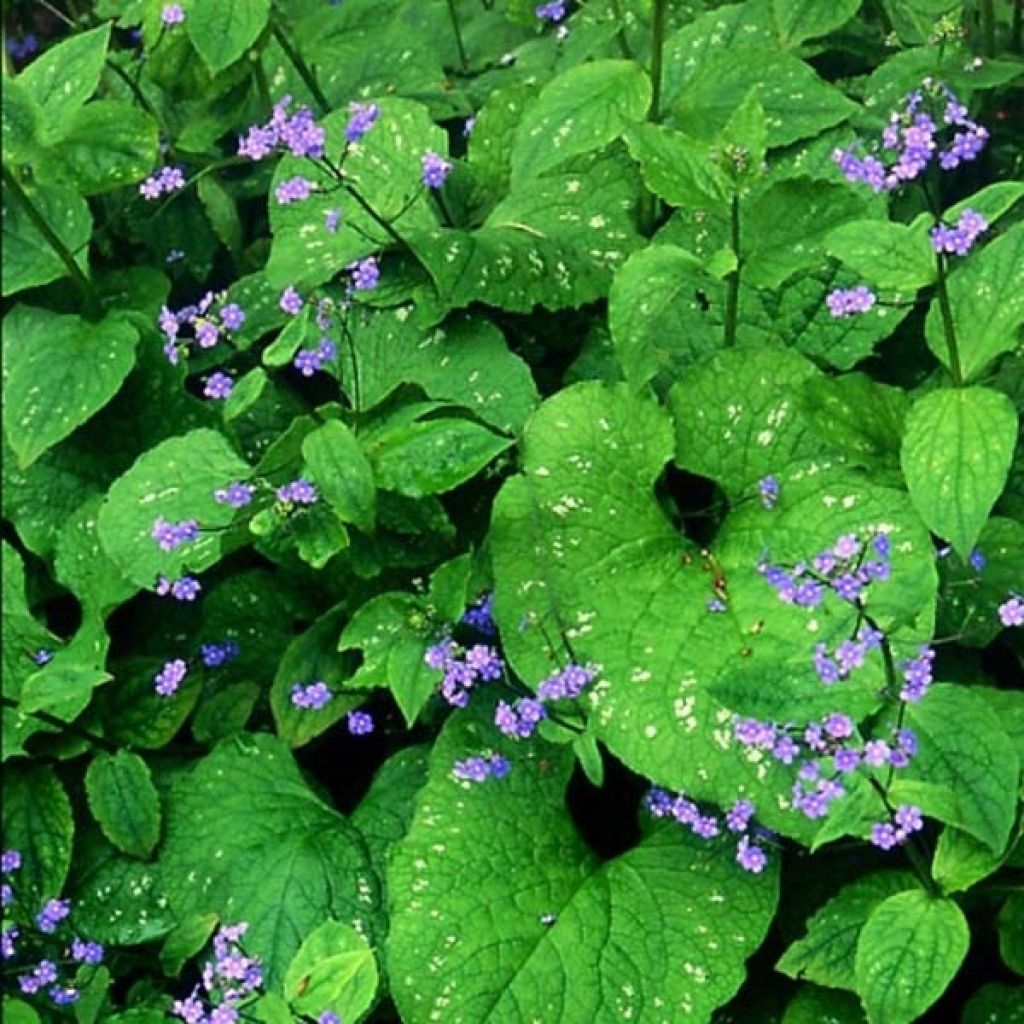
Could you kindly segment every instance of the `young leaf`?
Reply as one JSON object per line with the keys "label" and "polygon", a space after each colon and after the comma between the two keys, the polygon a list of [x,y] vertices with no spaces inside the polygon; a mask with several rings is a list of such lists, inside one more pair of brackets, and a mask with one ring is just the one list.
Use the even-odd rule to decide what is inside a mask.
{"label": "young leaf", "polygon": [[709,143],[697,140],[665,126],[653,124],[635,124],[626,129],[625,140],[632,156],[640,162],[645,183],[652,192],[673,206],[718,207],[726,205],[731,194],[728,180],[713,158],[713,148]]}
{"label": "young leaf", "polygon": [[842,26],[856,14],[861,5],[861,0],[833,0],[825,5],[815,0],[773,0],[772,5],[781,43],[787,48],[794,48],[806,40],[822,36]]}
{"label": "young leaf", "polygon": [[114,845],[127,854],[144,859],[148,857],[159,839],[160,827],[160,802],[147,765],[138,755],[126,750],[120,750],[116,754],[96,753],[85,775],[85,786],[90,809],[104,834]]}
{"label": "young leaf", "polygon": [[266,26],[270,9],[270,0],[193,0],[189,7],[185,25],[189,38],[211,73],[216,74],[235,62],[254,44]]}
{"label": "young leaf", "polygon": [[322,494],[343,522],[352,523],[368,534],[374,527],[376,489],[372,469],[355,435],[349,427],[340,421],[332,420],[322,425],[306,437],[302,443],[302,454]]}
{"label": "young leaf", "polygon": [[926,524],[936,534],[951,541],[955,550],[965,558],[970,554],[1007,479],[1016,442],[1019,421],[1012,403],[1005,395],[988,388],[974,387],[934,391],[919,398],[910,411],[902,446],[901,463],[911,497]]}
{"label": "young leaf", "polygon": [[969,932],[966,920],[957,905],[948,899],[935,898],[918,889],[893,895],[874,909],[860,933],[856,954],[856,987],[872,1024],[909,1024],[937,1000],[952,980],[964,958],[969,944]]}
{"label": "young leaf", "polygon": [[893,289],[911,294],[920,288],[930,285],[936,278],[935,254],[927,237],[915,232],[907,226],[882,220],[859,219],[844,224],[831,231],[825,240],[825,245],[829,253],[840,260],[864,279],[883,289]]}

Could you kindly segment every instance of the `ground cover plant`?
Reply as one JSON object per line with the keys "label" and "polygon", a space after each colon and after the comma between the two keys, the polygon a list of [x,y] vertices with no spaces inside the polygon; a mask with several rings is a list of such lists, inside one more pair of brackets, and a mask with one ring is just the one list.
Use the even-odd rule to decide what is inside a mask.
{"label": "ground cover plant", "polygon": [[1024,1021],[1024,848],[1020,802],[1024,728],[1024,456],[1017,437],[1024,396],[1024,107],[1021,5],[998,0],[593,0],[536,4],[535,0],[43,0],[6,5],[3,95],[3,1014],[11,1022],[426,1024],[1005,1022]]}

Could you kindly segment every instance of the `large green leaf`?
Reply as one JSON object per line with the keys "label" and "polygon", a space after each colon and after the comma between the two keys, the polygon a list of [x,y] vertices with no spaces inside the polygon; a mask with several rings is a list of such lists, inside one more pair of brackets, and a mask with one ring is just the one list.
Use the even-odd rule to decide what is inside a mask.
{"label": "large green leaf", "polygon": [[[736,990],[744,977],[744,961],[760,943],[774,910],[777,886],[773,874],[758,877],[743,872],[720,844],[700,842],[676,826],[660,828],[627,853],[602,864],[585,845],[565,812],[564,797],[572,757],[566,747],[518,746],[506,740],[496,743],[497,730],[464,713],[450,719],[431,755],[429,776],[408,834],[395,848],[388,874],[392,923],[387,950],[393,993],[403,1019],[411,1024],[466,1020],[494,1024],[534,1019],[569,1024],[627,1018],[641,1023],[665,1020],[667,1014],[705,1022]],[[495,746],[513,760],[510,775],[483,785],[456,782],[451,773],[454,760]]]}
{"label": "large green leaf", "polygon": [[95,324],[78,317],[18,305],[4,319],[4,431],[22,466],[30,465],[36,458],[81,425],[111,400],[134,365],[138,331],[130,322],[114,312]]}
{"label": "large green leaf", "polygon": [[935,253],[927,237],[904,225],[883,220],[864,219],[851,221],[836,228],[829,233],[825,241],[828,251],[869,282],[883,289],[893,289],[911,293],[932,283],[936,275]]}
{"label": "large green leaf", "polygon": [[52,767],[38,763],[9,765],[5,768],[3,782],[3,817],[4,847],[18,850],[22,855],[22,865],[11,883],[24,903],[25,908],[33,914],[48,900],[60,896],[69,872],[74,828],[71,805],[63,785]]}
{"label": "large green leaf", "polygon": [[805,63],[792,55],[765,47],[740,45],[715,53],[699,64],[672,108],[672,121],[676,126],[698,138],[711,139],[723,128],[734,111],[754,87],[766,117],[768,146],[782,146],[816,134],[848,118],[858,108],[835,87],[825,82]]}
{"label": "large green leaf", "polygon": [[[5,189],[3,196],[3,234],[4,256],[2,263],[3,291],[4,296],[64,277],[69,273],[66,266],[28,215],[18,198]],[[74,256],[76,264],[85,272],[88,262],[88,244],[92,229],[92,219],[87,203],[76,192],[60,187],[43,186],[28,191],[29,198],[58,238]]]}
{"label": "large green leaf", "polygon": [[772,6],[781,42],[788,47],[796,47],[805,40],[824,35],[843,25],[855,15],[861,6],[861,0],[833,0],[825,5],[815,0],[773,0]]}
{"label": "large green leaf", "polygon": [[307,436],[302,443],[303,456],[323,496],[343,522],[354,524],[368,534],[374,528],[376,488],[372,469],[354,433],[345,423],[335,420],[324,424]]}
{"label": "large green leaf", "polygon": [[988,388],[974,387],[934,391],[917,400],[909,413],[901,453],[901,463],[911,497],[930,530],[952,542],[957,552],[966,557],[972,550],[1007,479],[1017,438],[1018,418],[1012,402],[1004,395]]}
{"label": "large green leaf", "polygon": [[644,180],[652,192],[674,206],[720,206],[728,202],[731,193],[727,177],[713,158],[713,151],[710,145],[662,125],[650,124],[638,124],[630,127],[626,133],[625,139],[631,155],[641,163]]}
{"label": "large green leaf", "polygon": [[[276,286],[313,286],[328,280],[354,260],[394,243],[392,237],[343,190],[338,190],[336,179],[307,159],[286,155],[276,168],[269,201],[273,243],[266,269],[267,279]],[[349,180],[381,219],[395,220],[394,228],[402,238],[410,238],[413,232],[429,230],[437,225],[436,213],[420,182],[422,153],[431,150],[443,155],[447,148],[444,132],[433,124],[424,106],[408,100],[388,99],[379,102],[382,114],[359,144],[351,146],[343,167]],[[317,190],[305,201],[280,205],[273,196],[277,184],[298,174],[315,183]],[[349,116],[347,110],[338,110],[323,119],[327,152],[334,154],[345,148],[344,131]],[[336,233],[329,232],[324,222],[328,210],[341,210],[341,221]]]}
{"label": "large green leaf", "polygon": [[855,959],[858,937],[873,909],[890,896],[903,891],[917,888],[918,884],[911,872],[891,870],[872,873],[845,885],[807,921],[806,934],[788,947],[775,968],[793,979],[804,979],[826,987],[854,990],[856,986]]}
{"label": "large green leaf", "polygon": [[112,754],[100,752],[93,757],[85,776],[85,787],[90,809],[105,836],[117,847],[124,852],[143,859],[149,856],[159,839],[160,827],[160,802],[147,765],[140,756],[125,749]]}
{"label": "large green leaf", "polygon": [[628,122],[642,120],[651,101],[651,85],[648,76],[637,64],[626,60],[596,60],[570,69],[553,79],[526,110],[519,121],[511,156],[512,187],[522,186],[574,156],[600,148],[618,137]]}
{"label": "large green leaf", "polygon": [[[218,562],[221,551],[221,530],[234,518],[234,510],[216,501],[213,492],[249,475],[249,467],[236,456],[222,435],[212,430],[201,429],[167,440],[141,455],[132,467],[113,484],[98,515],[98,531],[101,543],[127,579],[143,587],[152,587],[161,573],[174,578],[186,567],[197,572]],[[168,553],[161,550],[152,536],[153,524],[159,516],[172,523],[195,518],[204,531],[197,540]]]}
{"label": "large green leaf", "polygon": [[257,733],[224,742],[179,780],[167,801],[167,836],[159,865],[177,915],[215,910],[226,921],[248,920],[247,948],[263,958],[270,986],[282,982],[289,962],[307,934],[328,917],[351,923],[366,936],[375,933],[376,881],[368,862],[364,845],[357,831],[309,790],[283,742]]}
{"label": "large green leaf", "polygon": [[934,685],[921,703],[908,706],[906,720],[919,736],[920,753],[893,783],[891,791],[893,801],[920,805],[924,813],[969,832],[998,855],[1005,848],[1014,820],[1020,764],[1014,745],[1000,725],[1000,719],[982,698],[963,687],[951,684]]}
{"label": "large green leaf", "polygon": [[209,70],[215,75],[237,61],[257,39],[266,26],[270,9],[270,0],[191,0],[185,25],[190,39]]}
{"label": "large green leaf", "polygon": [[969,930],[962,912],[953,901],[932,897],[920,889],[892,895],[873,910],[858,939],[856,955],[856,987],[872,1024],[907,1024],[916,1019],[943,993],[964,959],[969,943]]}
{"label": "large green leaf", "polygon": [[[1021,326],[1024,321],[1024,225],[1018,225],[973,255],[949,276],[948,289],[963,376],[966,381],[976,379],[991,361],[1001,353],[1013,350],[1019,343]],[[926,340],[933,353],[948,368],[950,364],[939,298],[935,296],[930,307],[925,326]]]}

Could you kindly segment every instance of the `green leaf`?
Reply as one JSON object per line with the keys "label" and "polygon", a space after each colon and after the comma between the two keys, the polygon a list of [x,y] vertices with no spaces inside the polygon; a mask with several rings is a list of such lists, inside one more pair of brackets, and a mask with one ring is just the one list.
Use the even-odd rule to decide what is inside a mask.
{"label": "green leaf", "polygon": [[60,137],[40,159],[40,175],[42,179],[69,185],[84,195],[96,195],[136,183],[150,172],[157,160],[159,127],[151,116],[127,101],[111,100],[97,100],[85,106],[67,120],[62,129]]}
{"label": "green leaf", "polygon": [[967,890],[999,869],[1006,857],[1006,853],[994,854],[988,846],[961,829],[946,826],[942,831],[936,844],[932,867],[932,876],[945,894]]}
{"label": "green leaf", "polygon": [[34,1008],[27,1003],[4,995],[3,1000],[3,1017],[10,1024],[40,1024],[40,1019]]}
{"label": "green leaf", "polygon": [[780,1024],[864,1024],[865,1017],[855,997],[847,993],[803,984],[787,1006]]}
{"label": "green leaf", "polygon": [[919,886],[911,872],[888,870],[870,874],[845,885],[808,920],[804,937],[791,944],[776,965],[777,970],[796,980],[807,980],[826,987],[854,990],[856,986],[855,957],[859,935],[872,911],[885,900],[896,893],[914,889]]}
{"label": "green leaf", "polygon": [[571,158],[607,145],[619,136],[628,122],[643,120],[651,100],[651,83],[644,70],[632,61],[604,59],[592,61],[569,69],[556,77],[543,88],[534,103],[525,110],[517,128],[511,156],[511,177],[513,188],[520,187]]}
{"label": "green leaf", "polygon": [[192,0],[185,23],[188,37],[211,73],[216,74],[237,61],[256,41],[267,25],[270,8],[269,0]]}
{"label": "green leaf", "polygon": [[[1024,225],[1017,225],[973,255],[949,276],[948,289],[963,376],[966,381],[975,380],[995,357],[1016,347],[1019,341],[1021,325],[1024,321]],[[942,319],[940,301],[937,295],[930,307],[925,326],[926,340],[936,358],[949,368],[949,357]]]}
{"label": "green leaf", "polygon": [[[419,797],[412,827],[391,856],[388,881],[392,922],[387,951],[393,993],[401,1018],[411,1024],[465,1020],[563,1020],[566,1024],[626,1017],[644,1023],[663,1020],[668,1007],[683,1009],[695,1021],[709,1021],[714,1008],[729,1000],[744,979],[744,960],[761,943],[777,901],[775,875],[755,877],[743,872],[718,843],[702,843],[674,826],[657,830],[628,852],[602,864],[585,845],[565,812],[564,796],[573,757],[566,747],[514,745],[466,712],[449,719],[431,755],[429,778]],[[454,760],[494,747],[514,758],[510,775],[483,786],[457,782],[451,773]],[[435,963],[435,971],[421,971],[423,962]]]}
{"label": "green leaf", "polygon": [[[71,649],[58,652],[50,663],[27,678],[22,687],[19,710],[27,714],[39,711],[45,711],[65,721],[72,721],[83,711],[90,701],[94,689],[113,677],[101,667],[76,663]],[[103,642],[104,648],[107,642],[104,636]]]}
{"label": "green leaf", "polygon": [[[198,572],[216,563],[221,555],[221,533],[215,532],[231,523],[235,510],[214,500],[214,491],[234,481],[248,478],[251,469],[234,454],[222,434],[202,428],[176,438],[170,438],[141,455],[132,467],[112,485],[98,516],[98,531],[102,545],[126,577],[142,587],[152,587],[161,573],[176,579],[185,568]],[[169,553],[161,550],[152,537],[153,523],[159,516],[174,524],[187,519],[197,519],[203,530],[198,540]]]}
{"label": "green leaf", "polygon": [[66,123],[97,89],[105,60],[111,27],[109,21],[89,31],[73,34],[57,45],[52,47],[29,64],[16,80],[27,93],[32,96],[41,110],[42,137],[45,142],[59,138]]}
{"label": "green leaf", "polygon": [[754,86],[766,117],[768,147],[782,146],[819,133],[851,116],[858,108],[836,88],[822,80],[808,65],[794,56],[764,47],[739,45],[710,55],[700,63],[671,110],[673,125],[698,138],[714,139]]}
{"label": "green leaf", "polygon": [[904,225],[883,220],[860,219],[848,222],[831,231],[824,242],[829,253],[841,261],[867,281],[883,289],[892,289],[911,293],[934,282],[936,275],[935,253],[927,237]]}
{"label": "green leaf", "polygon": [[[4,256],[2,264],[3,292],[5,296],[67,276],[67,268],[28,215],[17,197],[5,189],[3,196],[3,234]],[[47,223],[69,251],[74,254],[76,263],[84,271],[88,270],[88,244],[92,229],[92,219],[87,203],[76,192],[59,187],[41,186],[27,191],[31,200]]]}
{"label": "green leaf", "polygon": [[160,837],[160,802],[147,765],[140,756],[124,749],[113,754],[99,752],[93,757],[85,776],[86,793],[91,812],[105,835],[117,848],[134,857],[145,859],[150,855]]}
{"label": "green leaf", "polygon": [[987,388],[974,387],[933,391],[918,399],[908,415],[900,461],[911,497],[930,530],[951,542],[957,552],[965,557],[971,552],[1007,479],[1018,432],[1018,418],[1012,403],[1005,395]]}
{"label": "green leaf", "polygon": [[210,939],[218,923],[218,918],[215,913],[187,915],[167,936],[160,950],[159,957],[160,966],[167,976],[178,977],[187,961],[199,953]]}
{"label": "green leaf", "polygon": [[86,421],[111,400],[134,365],[138,331],[126,320],[113,313],[95,324],[78,317],[18,305],[4,317],[4,358],[6,363],[3,390],[4,406],[3,419],[6,436],[22,467],[28,465]]}
{"label": "green leaf", "polygon": [[[337,190],[335,178],[306,159],[287,155],[277,165],[270,192],[282,181],[299,174],[313,182],[317,189],[305,202],[282,205],[271,199],[269,211],[273,242],[265,273],[273,286],[314,286],[330,279],[353,261],[394,243],[392,238],[343,190]],[[447,152],[445,132],[433,124],[425,107],[406,99],[385,99],[379,102],[381,115],[365,138],[351,148],[345,162],[345,175],[381,218],[391,220],[402,214],[393,226],[402,238],[409,239],[414,231],[430,230],[438,225],[433,205],[420,184],[422,154],[429,149],[443,155]],[[337,153],[345,147],[344,132],[349,116],[347,109],[334,111],[320,122],[326,131],[326,152]],[[331,234],[324,225],[327,211],[341,209],[342,219],[337,231]]]}
{"label": "green leaf", "polygon": [[19,80],[6,76],[2,93],[2,142],[5,159],[12,165],[29,162],[37,153],[37,142],[42,114],[39,105],[29,89]]}
{"label": "green leaf", "polygon": [[1024,894],[1017,892],[1008,897],[998,916],[999,941],[1000,953],[1005,964],[1018,974],[1024,975]]}
{"label": "green leaf", "polygon": [[722,346],[722,331],[707,321],[701,297],[710,277],[695,257],[676,246],[652,245],[633,254],[617,272],[609,292],[608,319],[618,358],[628,382],[637,392],[661,372],[675,380],[682,369]]}
{"label": "green leaf", "polygon": [[920,749],[913,761],[893,782],[890,799],[895,803],[919,804],[925,814],[970,833],[997,854],[1004,850],[1014,822],[1020,762],[1012,742],[1001,727],[999,718],[983,699],[964,687],[951,684],[934,685],[920,703],[907,705],[906,724],[917,733]]}
{"label": "green leaf", "polygon": [[213,175],[205,175],[198,180],[197,194],[215,233],[228,250],[233,259],[238,259],[241,254],[244,238],[244,230],[236,201],[226,187]]}
{"label": "green leaf", "polygon": [[376,513],[376,489],[372,469],[355,435],[347,425],[337,420],[331,420],[313,431],[302,441],[302,454],[322,494],[343,522],[354,524],[366,533],[372,532]]}
{"label": "green leaf", "polygon": [[892,895],[873,910],[859,937],[856,955],[856,987],[872,1024],[906,1024],[917,1019],[944,991],[956,973],[967,952],[969,937],[967,922],[956,904],[946,899],[933,898],[923,891],[916,890]]}
{"label": "green leaf", "polygon": [[247,949],[263,958],[270,988],[282,982],[289,961],[307,934],[327,918],[349,922],[368,937],[375,932],[375,884],[359,835],[346,820],[321,802],[308,788],[285,745],[271,736],[256,734],[225,741],[177,782],[167,802],[167,829],[160,863],[175,914],[214,911],[224,920],[248,920]]}
{"label": "green leaf", "polygon": [[1002,983],[989,983],[980,988],[965,1005],[960,1024],[1024,1024],[1024,985],[1009,985]]}
{"label": "green leaf", "polygon": [[652,192],[673,206],[690,206],[701,208],[708,205],[721,206],[727,203],[730,195],[729,182],[713,158],[712,145],[662,125],[650,124],[637,124],[629,127],[625,134],[625,140],[632,156],[640,162],[645,183]]}
{"label": "green leaf", "polygon": [[305,939],[289,965],[284,980],[284,991],[294,1013],[316,1018],[330,1009],[343,1020],[356,1020],[372,1006],[378,984],[378,973],[374,955],[365,937],[349,925],[329,920],[318,927]]}
{"label": "green leaf", "polygon": [[842,26],[857,13],[861,5],[861,0],[835,0],[825,5],[815,0],[772,0],[772,7],[781,43],[787,48],[799,46],[805,40],[822,36]]}
{"label": "green leaf", "polygon": [[676,460],[680,467],[716,480],[731,496],[743,491],[767,474],[776,473],[789,462],[821,454],[821,443],[810,431],[791,395],[807,380],[817,375],[814,365],[797,353],[780,348],[742,347],[718,353],[684,371],[671,391],[670,401],[676,428],[677,447]]}
{"label": "green leaf", "polygon": [[14,881],[19,895],[31,907],[61,895],[70,868],[74,825],[70,802],[61,781],[51,767],[45,764],[9,764],[5,769],[3,780],[3,816],[4,848],[18,849],[22,855],[22,865]]}

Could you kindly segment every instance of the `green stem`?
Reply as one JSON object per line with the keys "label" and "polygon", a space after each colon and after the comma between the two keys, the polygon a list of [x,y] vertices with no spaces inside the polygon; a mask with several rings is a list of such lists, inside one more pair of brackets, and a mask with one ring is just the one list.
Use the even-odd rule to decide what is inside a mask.
{"label": "green stem", "polygon": [[657,123],[661,115],[662,82],[663,72],[663,56],[665,29],[668,0],[654,0],[652,16],[651,45],[651,66],[652,96],[649,120]]}
{"label": "green stem", "polygon": [[4,706],[57,728],[61,731],[89,741],[108,752],[114,753],[118,751],[118,746],[109,740],[82,727],[73,722],[67,722],[43,710],[39,710],[27,712],[20,709],[18,701],[6,696],[1,696],[0,702]]}
{"label": "green stem", "polygon": [[625,32],[625,21],[620,0],[611,0],[611,8],[617,27],[616,38],[618,46],[622,56],[626,59],[632,58]]}
{"label": "green stem", "polygon": [[937,283],[937,291],[943,328],[949,360],[949,366],[955,387],[962,387],[964,383],[952,310],[948,291],[946,269],[946,261],[943,253],[936,253]]}
{"label": "green stem", "polygon": [[[911,835],[903,845],[904,850],[916,875],[930,895],[938,898],[941,894],[936,884],[932,878],[929,866],[923,852],[917,847],[916,840]],[[868,781],[884,805],[887,813],[891,818],[895,810],[888,798],[887,792],[876,779],[868,777]]]}
{"label": "green stem", "polygon": [[330,104],[321,89],[311,69],[293,45],[280,25],[276,20],[271,20],[271,32],[311,94],[320,110],[322,116],[330,112]]}
{"label": "green stem", "polygon": [[2,170],[4,185],[10,189],[35,226],[64,265],[81,293],[84,303],[84,312],[88,319],[98,319],[101,312],[101,303],[99,293],[77,264],[72,253],[60,238],[23,188],[17,178],[4,163]]}
{"label": "green stem", "polygon": [[737,331],[739,290],[741,266],[740,245],[740,214],[738,193],[733,194],[730,210],[730,243],[738,265],[727,277],[727,288],[724,327],[724,347],[731,347],[735,344]]}
{"label": "green stem", "polygon": [[985,56],[991,59],[996,55],[996,23],[994,7],[994,0],[980,0],[980,7],[983,38],[983,45]]}
{"label": "green stem", "polygon": [[451,24],[458,51],[461,68],[464,71],[468,70],[469,64],[467,54],[465,48],[458,16],[455,0],[447,0],[447,5]]}
{"label": "green stem", "polygon": [[132,93],[135,100],[162,128],[162,124],[159,114],[143,93],[137,81],[132,79],[115,61],[107,59],[105,65],[111,70],[122,80]]}
{"label": "green stem", "polygon": [[395,229],[390,222],[379,214],[350,184],[346,183],[344,187],[346,192],[355,200],[357,204],[374,222],[378,224],[393,241],[404,250],[408,252],[412,251],[408,243]]}

